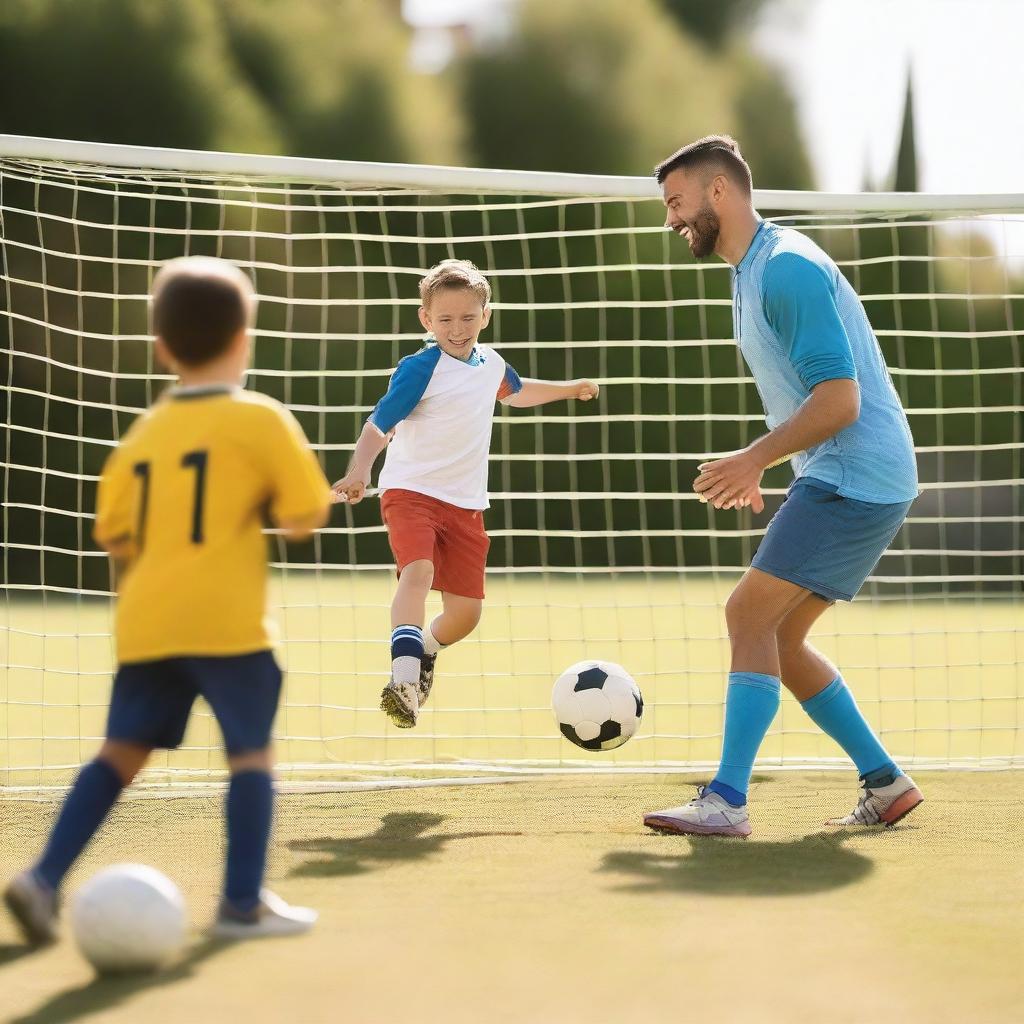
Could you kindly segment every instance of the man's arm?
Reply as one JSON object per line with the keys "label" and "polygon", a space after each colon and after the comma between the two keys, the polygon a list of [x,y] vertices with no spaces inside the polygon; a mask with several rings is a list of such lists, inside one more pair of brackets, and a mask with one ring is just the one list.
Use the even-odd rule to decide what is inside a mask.
{"label": "man's arm", "polygon": [[855,380],[842,378],[822,381],[813,388],[811,394],[791,417],[769,433],[735,455],[699,466],[700,474],[694,482],[694,489],[702,499],[719,509],[751,506],[756,514],[764,510],[759,484],[765,469],[789,455],[820,444],[857,420],[860,409],[859,386]]}
{"label": "man's arm", "polygon": [[861,406],[852,350],[836,304],[833,279],[828,268],[795,253],[783,253],[773,258],[765,269],[762,298],[764,316],[777,335],[789,361],[809,395],[793,415],[767,435],[732,457],[701,465],[693,487],[703,501],[711,502],[716,508],[752,507],[756,513],[764,510],[759,485],[763,470],[793,454],[819,444],[857,420]]}
{"label": "man's arm", "polygon": [[599,394],[599,385],[587,379],[559,382],[530,379],[523,378],[521,390],[500,400],[505,405],[520,408],[534,407],[565,399],[575,399],[588,402]]}

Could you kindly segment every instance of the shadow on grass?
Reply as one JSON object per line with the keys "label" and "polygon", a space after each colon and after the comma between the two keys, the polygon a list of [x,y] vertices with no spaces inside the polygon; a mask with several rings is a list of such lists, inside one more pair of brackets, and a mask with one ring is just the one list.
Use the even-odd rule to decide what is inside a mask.
{"label": "shadow on grass", "polygon": [[221,940],[205,939],[191,949],[185,957],[165,970],[149,974],[132,974],[95,977],[87,984],[68,989],[55,995],[31,1013],[10,1020],[8,1024],[65,1024],[114,1007],[129,1000],[138,993],[184,980],[192,975],[196,967],[221,950],[228,948],[233,944]]}
{"label": "shadow on grass", "polygon": [[619,887],[625,891],[698,893],[703,895],[760,896],[800,895],[828,891],[858,882],[873,870],[873,862],[861,854],[842,846],[850,832],[829,832],[809,835],[789,842],[763,842],[711,837],[674,837],[661,840],[678,850],[678,843],[685,843],[686,853],[659,853],[635,851],[615,851],[607,854],[599,870],[633,877],[633,882]]}
{"label": "shadow on grass", "polygon": [[442,851],[449,842],[470,839],[522,835],[517,832],[484,832],[440,833],[430,831],[447,819],[443,815],[415,812],[411,813],[390,813],[384,816],[378,829],[372,834],[353,837],[300,840],[288,844],[291,851],[319,855],[295,868],[289,874],[301,877],[333,877],[359,874],[394,863],[428,858]]}
{"label": "shadow on grass", "polygon": [[23,957],[40,951],[39,949],[28,945],[24,943],[8,944],[0,944],[0,968]]}

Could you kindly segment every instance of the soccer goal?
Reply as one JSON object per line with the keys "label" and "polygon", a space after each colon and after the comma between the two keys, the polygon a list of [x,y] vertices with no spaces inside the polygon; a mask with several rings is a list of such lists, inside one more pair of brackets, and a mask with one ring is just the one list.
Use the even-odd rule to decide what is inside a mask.
{"label": "soccer goal", "polygon": [[[421,345],[416,284],[427,267],[448,256],[472,259],[493,283],[494,311],[488,339],[523,376],[593,377],[603,385],[599,401],[541,410],[501,409],[492,442],[488,595],[480,631],[440,660],[435,695],[415,731],[394,730],[377,707],[389,666],[387,644],[393,573],[377,501],[335,509],[330,525],[304,547],[274,544],[272,593],[289,677],[277,728],[277,753],[289,775],[324,780],[399,768],[406,774],[703,766],[718,760],[728,653],[722,605],[788,486],[786,466],[768,472],[765,515],[715,511],[697,500],[690,487],[697,462],[741,447],[764,431],[760,401],[733,340],[729,270],[717,261],[698,263],[663,228],[663,211],[654,180],[256,157],[0,137],[0,393],[3,403],[3,601],[0,610],[0,786],[62,785],[101,738],[112,667],[110,569],[90,538],[99,467],[128,425],[168,383],[154,365],[147,327],[147,292],[160,262],[183,253],[227,256],[253,277],[260,302],[251,387],[284,401],[300,419],[331,479],[340,477],[361,426],[398,359]],[[1022,536],[1024,196],[756,193],[764,216],[801,228],[833,255],[864,301],[914,429],[923,493],[857,602],[830,610],[814,632],[818,646],[837,661],[893,755],[911,766],[1009,766],[1024,764],[1024,540]],[[549,710],[551,683],[566,666],[586,656],[620,661],[638,680],[647,705],[639,733],[630,743],[599,758],[568,745]],[[762,768],[846,763],[791,699],[785,699],[758,762]],[[160,761],[162,777],[193,782],[216,778],[222,767],[215,723],[199,713],[181,749]]]}

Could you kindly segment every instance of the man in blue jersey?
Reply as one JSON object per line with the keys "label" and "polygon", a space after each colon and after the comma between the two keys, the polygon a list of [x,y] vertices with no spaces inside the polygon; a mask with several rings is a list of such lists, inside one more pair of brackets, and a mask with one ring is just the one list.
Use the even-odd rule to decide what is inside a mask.
{"label": "man in blue jersey", "polygon": [[811,626],[835,600],[852,600],[895,536],[918,492],[911,430],[860,299],[832,261],[809,237],[762,220],[753,207],[751,173],[734,139],[710,135],[682,148],[655,168],[667,211],[666,226],[684,238],[698,259],[715,253],[732,266],[734,333],[762,399],[770,432],[734,455],[699,466],[693,489],[717,509],[764,508],[759,484],[765,468],[791,455],[795,479],[771,523],[748,570],[727,601],[726,615],[731,651],[722,758],[716,777],[688,804],[645,815],[645,825],[663,832],[748,837],[747,791],[756,754],[780,704],[780,683],[792,692],[813,721],[845,750],[859,771],[862,793],[853,812],[828,822],[837,825],[893,825],[924,799],[912,780],[898,767],[865,720],[837,669],[806,641]]}

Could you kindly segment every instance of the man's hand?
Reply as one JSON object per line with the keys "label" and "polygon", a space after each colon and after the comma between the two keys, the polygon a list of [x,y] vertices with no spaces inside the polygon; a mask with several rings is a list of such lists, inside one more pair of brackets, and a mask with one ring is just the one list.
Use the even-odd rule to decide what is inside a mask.
{"label": "man's hand", "polygon": [[332,485],[333,503],[347,503],[351,505],[357,504],[363,499],[368,483],[367,474],[360,474],[350,470],[346,475]]}
{"label": "man's hand", "polygon": [[588,380],[581,380],[577,390],[573,397],[581,401],[588,401],[596,397],[599,393],[599,386],[595,382]]}
{"label": "man's hand", "polygon": [[717,509],[741,508],[750,506],[755,513],[761,513],[765,508],[759,485],[765,469],[749,451],[745,450],[732,456],[699,465],[700,474],[694,481],[694,489],[702,502],[709,502]]}

